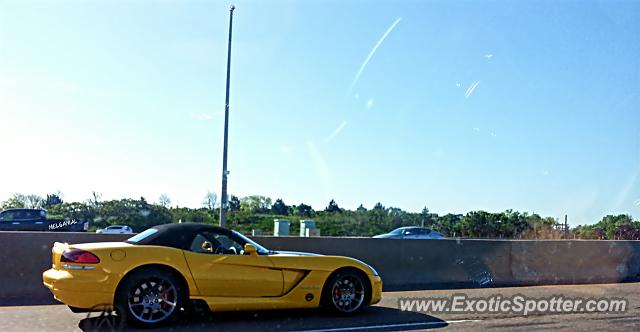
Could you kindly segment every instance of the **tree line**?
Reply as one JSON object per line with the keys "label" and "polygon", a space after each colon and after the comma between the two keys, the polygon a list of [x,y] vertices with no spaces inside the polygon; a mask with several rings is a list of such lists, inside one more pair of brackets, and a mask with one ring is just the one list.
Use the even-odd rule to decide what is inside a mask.
{"label": "tree line", "polygon": [[[385,207],[381,202],[368,209],[361,204],[355,211],[342,208],[332,199],[325,208],[317,210],[307,204],[288,205],[281,199],[273,200],[267,196],[253,195],[240,198],[231,194],[228,206],[228,226],[241,232],[249,234],[254,230],[271,235],[274,219],[287,219],[291,221],[291,234],[298,234],[300,220],[313,219],[324,236],[370,236],[388,232],[396,228],[406,226],[427,226],[449,237],[519,239],[557,239],[564,238],[587,239],[620,239],[635,240],[640,239],[640,221],[636,221],[629,215],[607,215],[594,224],[577,226],[571,229],[563,229],[555,218],[511,210],[501,212],[471,211],[465,214],[438,214],[430,212],[426,207],[420,212],[408,212],[396,207]],[[161,195],[156,202],[149,202],[143,197],[136,199],[128,198],[104,201],[99,193],[93,192],[90,198],[82,202],[65,202],[59,192],[43,196],[16,193],[0,204],[0,209],[17,208],[45,208],[51,218],[64,218],[86,220],[90,221],[93,229],[116,224],[128,225],[138,232],[154,225],[179,222],[191,222],[218,224],[220,207],[215,193],[209,192],[203,198],[202,206],[198,208],[172,206],[169,195]]]}

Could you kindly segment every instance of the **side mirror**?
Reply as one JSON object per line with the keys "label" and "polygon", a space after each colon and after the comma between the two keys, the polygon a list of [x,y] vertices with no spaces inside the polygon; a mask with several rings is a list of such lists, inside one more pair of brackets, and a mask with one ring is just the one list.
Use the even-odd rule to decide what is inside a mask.
{"label": "side mirror", "polygon": [[201,248],[204,250],[211,253],[212,251],[213,253],[213,246],[211,242],[209,241],[204,241],[203,243],[202,241]]}
{"label": "side mirror", "polygon": [[257,255],[257,248],[253,245],[249,243],[248,243],[244,245],[244,255],[258,256]]}

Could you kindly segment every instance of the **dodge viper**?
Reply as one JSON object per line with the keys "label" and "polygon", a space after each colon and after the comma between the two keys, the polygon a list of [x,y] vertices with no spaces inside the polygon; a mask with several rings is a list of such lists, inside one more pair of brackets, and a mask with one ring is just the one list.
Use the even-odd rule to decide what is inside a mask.
{"label": "dodge viper", "polygon": [[157,225],[121,242],[70,244],[55,242],[52,251],[52,268],[43,273],[43,282],[57,300],[67,305],[75,312],[89,311],[100,306],[109,306],[119,311],[129,323],[146,326],[158,325],[175,319],[180,313],[195,305],[201,305],[213,312],[223,311],[325,307],[341,314],[352,314],[381,300],[382,280],[372,267],[356,259],[338,256],[327,256],[304,253],[271,251],[235,231],[209,225],[192,223]]}

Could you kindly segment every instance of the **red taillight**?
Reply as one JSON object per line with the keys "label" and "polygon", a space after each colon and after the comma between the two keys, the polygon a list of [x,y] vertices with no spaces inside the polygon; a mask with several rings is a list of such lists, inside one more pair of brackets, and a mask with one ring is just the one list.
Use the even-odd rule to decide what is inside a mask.
{"label": "red taillight", "polygon": [[81,264],[96,264],[100,262],[100,259],[95,255],[85,250],[79,249],[68,249],[63,252],[61,258],[61,262],[65,262]]}

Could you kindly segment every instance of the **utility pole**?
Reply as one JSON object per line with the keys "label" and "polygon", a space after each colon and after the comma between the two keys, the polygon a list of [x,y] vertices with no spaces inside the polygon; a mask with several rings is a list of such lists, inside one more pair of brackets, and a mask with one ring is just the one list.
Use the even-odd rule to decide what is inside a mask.
{"label": "utility pole", "polygon": [[226,82],[225,116],[224,125],[223,162],[222,177],[221,200],[219,225],[225,228],[227,224],[226,219],[226,211],[228,207],[227,182],[227,177],[229,173],[227,169],[228,132],[229,104],[230,74],[231,50],[232,33],[233,13],[235,6],[231,4],[230,11],[229,31],[228,42],[227,67]]}

